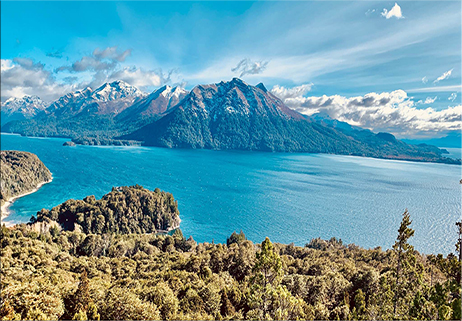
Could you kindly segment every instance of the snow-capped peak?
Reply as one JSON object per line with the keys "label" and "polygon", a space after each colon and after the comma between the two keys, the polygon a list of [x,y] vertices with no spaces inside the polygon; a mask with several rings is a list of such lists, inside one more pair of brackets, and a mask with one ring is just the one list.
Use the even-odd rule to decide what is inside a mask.
{"label": "snow-capped peak", "polygon": [[168,85],[165,85],[154,92],[154,93],[159,92],[161,93],[159,94],[165,97],[165,98],[169,100],[174,97],[177,98],[178,98],[187,94],[188,92],[183,88],[179,86],[172,87]]}
{"label": "snow-capped peak", "polygon": [[98,88],[91,94],[91,98],[96,100],[105,102],[127,97],[139,97],[144,95],[144,93],[134,86],[132,86],[121,80],[118,80],[113,82],[104,84]]}
{"label": "snow-capped peak", "polygon": [[18,112],[26,116],[32,117],[36,115],[40,111],[44,110],[48,105],[37,96],[29,96],[27,95],[20,98],[14,98],[13,96],[0,105],[3,112],[5,112],[9,114]]}
{"label": "snow-capped peak", "polygon": [[84,89],[69,93],[61,97],[52,103],[49,108],[49,111],[56,110],[66,106],[67,105],[71,103],[76,103],[85,99],[89,97],[92,91],[91,87],[87,87]]}

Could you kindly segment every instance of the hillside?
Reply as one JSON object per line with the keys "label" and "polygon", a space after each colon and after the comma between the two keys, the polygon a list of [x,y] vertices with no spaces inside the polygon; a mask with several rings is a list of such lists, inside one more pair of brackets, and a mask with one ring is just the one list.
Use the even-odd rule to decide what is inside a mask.
{"label": "hillside", "polygon": [[197,148],[251,150],[285,152],[298,152],[325,153],[362,156],[420,161],[457,163],[457,161],[442,157],[441,151],[437,147],[410,145],[396,139],[391,134],[383,133],[377,134],[359,129],[346,130],[339,128],[333,123],[319,122],[300,114],[284,105],[282,101],[267,91],[263,85],[252,86],[236,78],[231,81],[210,85],[201,85],[196,87],[175,107],[163,118],[132,133],[117,138],[142,141],[144,145],[174,148]]}
{"label": "hillside", "polygon": [[40,160],[37,156],[31,153],[18,151],[2,151],[0,153],[0,171],[1,175],[0,184],[0,201],[2,205],[12,198],[27,193],[34,191],[41,184],[51,181],[52,177],[51,173],[45,165]]}
{"label": "hillside", "polygon": [[119,233],[123,234],[134,233],[153,233],[172,230],[179,227],[180,221],[177,202],[170,193],[163,192],[158,189],[152,192],[140,186],[123,187],[113,188],[111,192],[103,196],[100,200],[96,200],[94,196],[89,196],[81,200],[69,200],[64,203],[49,210],[44,209],[37,213],[36,222],[56,221],[67,231],[81,230],[86,233],[100,234],[105,233]]}

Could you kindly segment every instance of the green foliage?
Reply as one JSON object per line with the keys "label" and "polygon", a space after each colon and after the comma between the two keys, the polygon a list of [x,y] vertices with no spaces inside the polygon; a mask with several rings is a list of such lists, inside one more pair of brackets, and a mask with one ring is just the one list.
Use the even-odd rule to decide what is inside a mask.
{"label": "green foliage", "polygon": [[[178,227],[180,222],[177,202],[170,193],[162,192],[152,192],[136,184],[137,186],[113,188],[111,192],[105,195],[99,200],[95,200],[94,196],[87,197],[83,200],[69,200],[64,203],[49,210],[42,210],[37,213],[37,222],[44,222],[57,221],[66,230],[82,229],[83,232],[96,234],[115,233],[127,234],[132,233],[152,233],[169,231]],[[82,250],[86,253],[94,253],[100,248],[105,246],[97,242],[101,240],[95,236],[89,236]]]}
{"label": "green foliage", "polygon": [[10,151],[2,150],[0,153],[0,172],[1,176],[0,185],[0,203],[1,205],[13,197],[30,192],[36,189],[38,185],[50,181],[52,177],[51,173],[48,169],[39,159],[35,154],[19,151]]}
{"label": "green foliage", "polygon": [[86,269],[84,269],[81,275],[81,279],[79,285],[75,294],[74,297],[75,310],[78,311],[77,313],[83,312],[84,314],[88,310],[90,301],[91,301],[89,293],[89,281],[87,275]]}
{"label": "green foliage", "polygon": [[88,319],[87,315],[85,311],[80,310],[76,313],[75,313],[72,319],[73,320],[88,320]]}
{"label": "green foliage", "polygon": [[[25,225],[18,225],[13,229],[1,227],[1,276],[0,317],[5,320],[33,319],[38,320],[62,319],[95,320],[200,320],[237,319],[282,320],[330,319],[387,320],[393,319],[395,288],[404,290],[399,307],[400,319],[460,319],[460,286],[454,279],[457,259],[454,255],[424,256],[413,250],[415,264],[401,265],[399,278],[402,288],[396,286],[397,255],[395,250],[363,249],[357,246],[344,244],[337,240],[314,240],[306,247],[273,243],[268,239],[256,245],[249,240],[228,244],[195,243],[192,239],[186,240],[178,229],[172,236],[151,234],[87,234],[77,231],[60,230],[53,238],[50,232],[37,233]],[[411,286],[407,285],[408,279],[415,281],[417,276],[410,267],[422,265],[420,281]],[[402,263],[408,259],[404,250],[401,257]],[[89,197],[85,203],[94,204],[96,200]]]}
{"label": "green foliage", "polygon": [[409,307],[413,298],[411,295],[415,292],[416,287],[422,282],[422,265],[417,263],[417,262],[413,246],[409,244],[409,240],[414,234],[414,230],[409,227],[411,224],[410,215],[406,208],[398,231],[398,236],[393,248],[396,255],[396,267],[394,268],[394,272],[396,279],[395,285],[393,290],[395,295],[394,298],[394,308],[393,312],[396,317],[400,318]]}
{"label": "green foliage", "polygon": [[253,278],[253,283],[264,288],[269,285],[273,286],[277,286],[283,273],[282,262],[278,254],[274,250],[273,245],[268,237],[261,243],[261,251],[256,254],[256,261],[253,270],[255,274]]}
{"label": "green foliage", "polygon": [[229,246],[234,243],[236,243],[238,244],[246,240],[245,233],[244,235],[242,229],[238,235],[236,232],[233,232],[231,236],[228,238],[227,239],[227,245]]}

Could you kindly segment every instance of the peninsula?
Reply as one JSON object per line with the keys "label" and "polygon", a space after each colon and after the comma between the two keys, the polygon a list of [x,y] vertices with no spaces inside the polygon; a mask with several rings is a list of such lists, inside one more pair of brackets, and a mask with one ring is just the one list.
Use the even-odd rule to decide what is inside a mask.
{"label": "peninsula", "polygon": [[1,217],[4,218],[8,215],[8,208],[14,200],[18,198],[34,192],[40,188],[45,183],[51,182],[52,178],[52,175],[50,171],[36,155],[28,152],[16,151],[0,151],[0,171],[1,175],[0,182],[0,191]]}

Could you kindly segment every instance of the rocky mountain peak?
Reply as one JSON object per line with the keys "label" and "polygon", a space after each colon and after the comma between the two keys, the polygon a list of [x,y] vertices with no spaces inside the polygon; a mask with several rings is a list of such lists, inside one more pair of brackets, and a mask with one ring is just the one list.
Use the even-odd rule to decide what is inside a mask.
{"label": "rocky mountain peak", "polygon": [[91,94],[91,98],[99,101],[103,101],[103,102],[116,100],[121,98],[130,97],[139,97],[145,94],[136,87],[129,84],[121,80],[118,80],[110,83],[106,83],[102,85],[98,88]]}
{"label": "rocky mountain peak", "polygon": [[3,103],[1,104],[1,108],[3,112],[10,113],[14,113],[18,112],[23,114],[25,116],[33,116],[39,111],[43,110],[47,107],[47,103],[43,101],[37,96],[34,95],[32,96],[27,95],[20,98],[11,97]]}

